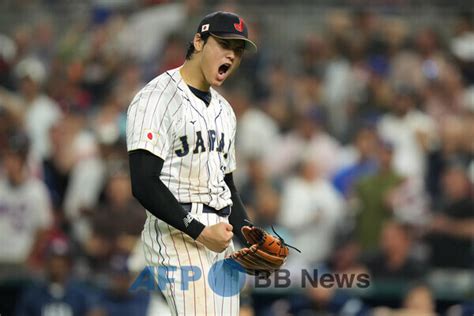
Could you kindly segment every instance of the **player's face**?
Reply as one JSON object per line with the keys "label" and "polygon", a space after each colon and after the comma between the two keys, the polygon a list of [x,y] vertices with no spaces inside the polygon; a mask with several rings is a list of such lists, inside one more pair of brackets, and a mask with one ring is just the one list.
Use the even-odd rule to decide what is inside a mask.
{"label": "player's face", "polygon": [[241,40],[230,40],[217,38],[210,36],[206,44],[204,45],[201,63],[201,68],[206,81],[212,86],[219,86],[239,67],[244,50],[245,42]]}

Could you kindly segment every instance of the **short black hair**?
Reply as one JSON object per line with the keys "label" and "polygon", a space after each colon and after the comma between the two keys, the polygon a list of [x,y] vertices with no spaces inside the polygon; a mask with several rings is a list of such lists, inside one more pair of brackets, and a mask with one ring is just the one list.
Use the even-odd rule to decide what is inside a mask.
{"label": "short black hair", "polygon": [[[195,51],[195,49],[193,41],[190,41],[188,47],[185,58],[186,60],[190,60]],[[204,44],[207,43],[208,37],[209,39],[209,34],[203,34],[202,33],[201,38],[204,42]]]}

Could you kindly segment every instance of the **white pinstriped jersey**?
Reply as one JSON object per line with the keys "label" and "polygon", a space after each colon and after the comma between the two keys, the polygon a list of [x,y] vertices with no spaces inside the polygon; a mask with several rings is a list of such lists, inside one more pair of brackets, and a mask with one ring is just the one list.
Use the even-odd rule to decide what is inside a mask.
{"label": "white pinstriped jersey", "polygon": [[211,88],[211,102],[208,106],[200,99],[193,94],[180,75],[179,68],[175,68],[160,75],[147,84],[134,98],[128,109],[127,118],[127,150],[144,149],[163,159],[164,163],[160,177],[163,182],[177,199],[180,203],[204,203],[218,210],[232,204],[230,191],[224,181],[224,175],[235,170],[236,166],[234,141],[236,128],[236,119],[233,110],[229,104],[218,92]]}

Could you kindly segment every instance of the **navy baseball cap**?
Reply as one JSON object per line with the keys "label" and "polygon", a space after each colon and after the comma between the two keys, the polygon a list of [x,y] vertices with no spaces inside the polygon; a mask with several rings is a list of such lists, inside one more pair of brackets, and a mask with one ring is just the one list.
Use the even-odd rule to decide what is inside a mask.
{"label": "navy baseball cap", "polygon": [[243,19],[237,15],[229,12],[217,11],[205,16],[198,26],[197,33],[202,35],[209,34],[215,37],[223,39],[237,39],[245,41],[245,49],[251,51],[257,51],[257,45],[248,39],[248,29]]}

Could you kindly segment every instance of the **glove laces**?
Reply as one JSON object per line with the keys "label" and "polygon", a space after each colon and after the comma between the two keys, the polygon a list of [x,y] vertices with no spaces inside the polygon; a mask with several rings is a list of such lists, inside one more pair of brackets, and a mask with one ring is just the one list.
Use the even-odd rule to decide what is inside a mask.
{"label": "glove laces", "polygon": [[[284,240],[275,230],[273,225],[271,225],[272,230],[275,235],[280,239],[283,245],[295,250],[300,253],[302,252],[297,248],[291,245],[287,244]],[[251,222],[249,220],[245,219],[244,221],[248,223],[251,226],[249,227],[254,227],[255,225]]]}

